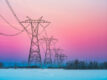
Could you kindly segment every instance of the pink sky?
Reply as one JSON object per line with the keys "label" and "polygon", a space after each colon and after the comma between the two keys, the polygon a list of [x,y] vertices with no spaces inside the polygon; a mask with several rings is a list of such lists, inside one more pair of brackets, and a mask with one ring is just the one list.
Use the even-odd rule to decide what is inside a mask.
{"label": "pink sky", "polygon": [[[53,23],[47,28],[47,30],[49,35],[54,35],[54,37],[58,38],[59,42],[58,42],[57,46],[62,48],[64,49],[64,53],[71,59],[77,59],[98,60],[107,60],[106,57],[107,59],[107,0],[44,0],[9,0],[17,15],[22,21],[28,16],[32,18],[37,19],[41,16],[44,16],[44,19],[48,20]],[[8,60],[8,59],[12,60],[16,59],[17,60],[27,60],[29,49],[30,41],[25,32],[23,34],[13,37],[8,37],[0,36],[0,59],[4,60]],[[22,29],[20,25],[18,25],[18,24],[12,15],[6,4],[4,0],[0,0],[0,14],[4,16],[10,23],[17,27],[17,28]],[[10,27],[0,18],[0,32],[2,32],[12,34],[16,32],[16,30],[15,30]]]}

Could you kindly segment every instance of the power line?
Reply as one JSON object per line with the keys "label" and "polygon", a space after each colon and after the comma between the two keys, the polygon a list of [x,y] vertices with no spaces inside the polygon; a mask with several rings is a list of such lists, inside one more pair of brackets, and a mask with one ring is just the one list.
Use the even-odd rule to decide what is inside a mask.
{"label": "power line", "polygon": [[19,24],[19,25],[23,27],[23,28],[26,32],[29,38],[30,39],[31,39],[30,35],[28,35],[32,33],[29,33],[25,26],[23,25],[15,13],[8,0],[5,0],[5,1],[8,6],[8,7],[12,13],[16,20]]}
{"label": "power line", "polygon": [[28,35],[29,33],[28,31],[23,24],[21,23],[19,19],[15,13],[8,0],[5,0],[5,1],[13,15],[17,21],[23,28],[27,33]]}
{"label": "power line", "polygon": [[11,24],[0,14],[0,18],[6,22],[4,23],[6,23],[11,27],[19,31],[22,31]]}
{"label": "power line", "polygon": [[21,34],[23,32],[17,32],[19,33],[12,34],[0,33],[0,35],[7,36],[15,36]]}
{"label": "power line", "polygon": [[[0,31],[0,35],[5,36],[16,36],[20,34],[26,30],[21,30],[21,31],[14,34],[10,34],[2,33]],[[28,24],[26,28],[29,26]]]}

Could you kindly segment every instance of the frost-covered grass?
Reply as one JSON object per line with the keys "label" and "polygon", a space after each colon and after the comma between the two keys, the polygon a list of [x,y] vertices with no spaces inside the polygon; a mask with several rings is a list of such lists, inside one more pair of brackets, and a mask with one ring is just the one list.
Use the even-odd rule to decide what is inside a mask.
{"label": "frost-covered grass", "polygon": [[0,80],[107,80],[107,70],[71,70],[55,69],[0,69]]}

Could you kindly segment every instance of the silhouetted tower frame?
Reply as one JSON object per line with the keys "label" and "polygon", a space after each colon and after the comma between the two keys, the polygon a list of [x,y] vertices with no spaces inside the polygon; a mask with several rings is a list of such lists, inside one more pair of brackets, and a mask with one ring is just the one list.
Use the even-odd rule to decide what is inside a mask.
{"label": "silhouetted tower frame", "polygon": [[58,48],[54,48],[53,50],[55,54],[54,59],[54,64],[59,65],[60,61],[59,63],[59,57],[62,50],[63,49]]}
{"label": "silhouetted tower frame", "polygon": [[62,54],[63,49],[57,48],[55,48],[53,49],[55,54],[54,59],[54,64],[55,64],[59,67],[62,65],[65,59],[66,58],[68,57],[64,54]]}
{"label": "silhouetted tower frame", "polygon": [[45,41],[46,48],[45,55],[44,64],[47,65],[52,65],[52,55],[51,46],[53,42],[53,41],[57,41],[57,39],[56,39],[51,36],[50,38],[46,37],[43,37],[41,40]]}
{"label": "silhouetted tower frame", "polygon": [[64,62],[67,57],[65,54],[61,53],[59,56],[59,64],[60,66],[63,65]]}
{"label": "silhouetted tower frame", "polygon": [[[28,17],[27,16],[28,19],[24,21],[21,21],[22,24],[26,24],[24,23],[30,24],[31,28],[31,35],[32,33],[31,38],[31,43],[30,47],[28,60],[28,64],[30,65],[34,64],[33,65],[35,64],[36,65],[42,65],[42,63],[40,51],[39,40],[39,35],[38,37],[39,33],[39,28],[42,24],[43,23],[49,23],[47,24],[51,23],[42,19],[44,17],[40,17],[38,20],[34,20]],[[43,27],[43,26],[42,25],[42,27]]]}

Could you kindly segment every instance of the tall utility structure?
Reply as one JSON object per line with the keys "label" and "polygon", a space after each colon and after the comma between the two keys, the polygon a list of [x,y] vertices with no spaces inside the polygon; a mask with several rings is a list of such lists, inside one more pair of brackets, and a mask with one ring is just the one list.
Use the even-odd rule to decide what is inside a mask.
{"label": "tall utility structure", "polygon": [[[42,65],[42,63],[40,51],[39,40],[39,35],[38,37],[39,33],[39,27],[41,27],[42,24],[42,26],[43,27],[42,23],[43,25],[44,23],[48,24],[51,23],[42,19],[44,17],[40,17],[38,20],[34,20],[28,17],[28,19],[24,21],[21,21],[22,24],[30,24],[31,28],[31,42],[29,54],[28,60],[28,64],[29,64],[33,65],[31,64],[35,65],[34,64],[38,65]],[[45,25],[44,29],[46,27]]]}
{"label": "tall utility structure", "polygon": [[59,56],[59,65],[62,66],[64,62],[67,57],[66,55],[61,53]]}
{"label": "tall utility structure", "polygon": [[55,54],[54,60],[54,64],[58,67],[61,67],[59,66],[63,65],[63,63],[65,59],[67,56],[63,54],[62,53],[62,49],[58,48],[54,48],[56,49],[53,49]]}
{"label": "tall utility structure", "polygon": [[52,65],[52,57],[51,46],[53,41],[57,41],[58,40],[52,37],[48,38],[49,37],[43,37],[41,40],[45,41],[46,48],[45,55],[44,63],[46,66],[51,65]]}
{"label": "tall utility structure", "polygon": [[55,54],[54,59],[54,63],[55,65],[59,65],[60,61],[59,58],[60,60],[60,54],[62,51],[63,50],[59,48],[55,48],[53,49]]}

